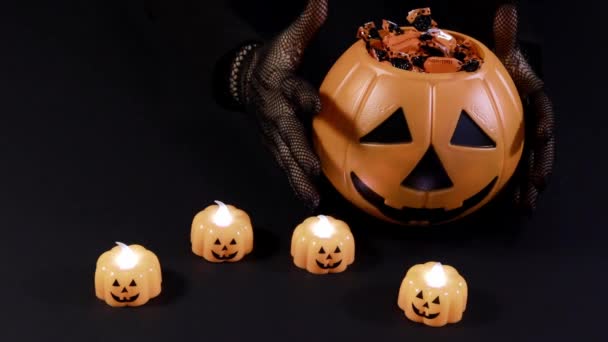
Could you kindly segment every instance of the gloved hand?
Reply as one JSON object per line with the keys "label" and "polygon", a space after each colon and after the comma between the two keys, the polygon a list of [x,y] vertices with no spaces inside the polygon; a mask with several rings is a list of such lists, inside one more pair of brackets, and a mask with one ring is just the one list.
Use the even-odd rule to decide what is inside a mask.
{"label": "gloved hand", "polygon": [[524,112],[526,131],[524,151],[519,169],[514,180],[514,202],[517,208],[529,213],[535,209],[539,194],[544,190],[552,172],[555,156],[555,137],[554,130],[555,122],[552,104],[544,90],[544,84],[531,67],[517,44],[517,34],[518,18],[516,5],[506,4],[499,7],[494,18],[495,53],[505,66],[514,81],[524,103],[529,103],[532,111]]}
{"label": "gloved hand", "polygon": [[[327,17],[327,0],[309,0],[306,8],[298,19],[269,43],[248,42],[229,53],[216,69],[218,78],[228,84],[215,88],[229,90],[224,94],[218,94],[232,107],[255,113],[269,149],[280,166],[286,172],[291,185],[297,196],[313,209],[318,206],[320,198],[314,183],[314,177],[320,173],[320,162],[312,150],[298,116],[317,113],[321,106],[318,91],[305,81],[295,76],[304,49]],[[495,53],[507,69],[514,81],[524,102],[533,105],[534,112],[524,112],[527,130],[524,152],[515,180],[514,201],[516,206],[526,212],[535,209],[538,196],[545,187],[552,170],[555,153],[554,120],[552,105],[543,88],[543,83],[530,66],[517,44],[517,8],[511,4],[499,7],[494,20]]]}
{"label": "gloved hand", "polygon": [[320,111],[321,103],[318,90],[295,74],[300,63],[304,49],[325,21],[327,14],[327,0],[309,0],[302,14],[291,25],[269,42],[265,43],[255,42],[247,42],[227,55],[216,67],[217,77],[226,84],[215,85],[217,89],[226,89],[227,93],[219,94],[229,106],[255,114],[266,144],[281,168],[286,172],[291,186],[298,197],[313,210],[319,206],[320,196],[314,184],[314,178],[320,174],[320,161],[312,149],[299,116],[312,116]]}

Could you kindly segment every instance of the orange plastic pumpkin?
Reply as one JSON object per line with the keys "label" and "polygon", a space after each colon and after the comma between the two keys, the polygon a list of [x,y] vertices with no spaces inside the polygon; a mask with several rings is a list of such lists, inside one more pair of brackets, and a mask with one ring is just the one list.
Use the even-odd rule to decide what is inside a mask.
{"label": "orange plastic pumpkin", "polygon": [[363,40],[358,40],[335,63],[326,76],[321,86],[322,109],[313,122],[313,138],[315,149],[320,158],[324,174],[338,191],[356,206],[381,219],[400,224],[437,224],[451,221],[467,215],[481,207],[496,195],[513,174],[521,156],[524,137],[523,107],[517,90],[507,71],[492,51],[475,39],[453,31],[443,30],[459,38],[471,40],[484,62],[476,72],[422,73],[403,70],[373,59],[368,53]]}

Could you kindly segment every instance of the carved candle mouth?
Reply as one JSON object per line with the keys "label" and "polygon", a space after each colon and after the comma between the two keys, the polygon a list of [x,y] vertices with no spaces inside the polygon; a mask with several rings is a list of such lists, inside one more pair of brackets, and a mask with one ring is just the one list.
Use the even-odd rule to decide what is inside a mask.
{"label": "carved candle mouth", "polygon": [[140,294],[137,294],[131,297],[126,297],[126,296],[121,298],[111,293],[112,298],[117,302],[122,303],[128,303],[133,302],[138,299],[139,295]]}
{"label": "carved candle mouth", "polygon": [[354,186],[358,193],[366,200],[380,211],[384,215],[397,221],[405,223],[417,221],[418,222],[425,222],[434,223],[446,221],[457,217],[469,209],[480,203],[490,192],[499,178],[497,176],[492,180],[482,189],[477,193],[463,201],[463,205],[457,209],[448,210],[441,208],[422,208],[404,207],[400,209],[389,206],[385,204],[385,198],[380,195],[373,190],[362,180],[357,176],[355,172],[351,172],[351,179]]}
{"label": "carved candle mouth", "polygon": [[329,263],[326,265],[322,263],[315,259],[317,265],[322,269],[334,269],[338,267],[341,264],[342,260],[340,260],[334,263]]}
{"label": "carved candle mouth", "polygon": [[433,319],[439,316],[440,313],[434,313],[432,314],[424,313],[417,309],[415,305],[412,302],[412,308],[415,314],[421,317],[423,317],[429,319]]}
{"label": "carved candle mouth", "polygon": [[216,259],[221,260],[229,260],[235,258],[238,253],[238,251],[231,254],[225,255],[222,256],[217,253],[213,251],[212,250],[212,254]]}

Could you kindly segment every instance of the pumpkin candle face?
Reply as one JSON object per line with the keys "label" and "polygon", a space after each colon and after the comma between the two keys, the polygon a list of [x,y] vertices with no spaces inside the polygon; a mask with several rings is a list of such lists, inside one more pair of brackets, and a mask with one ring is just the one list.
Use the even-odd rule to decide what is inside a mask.
{"label": "pumpkin candle face", "polygon": [[335,188],[347,199],[360,208],[377,217],[391,222],[408,225],[437,224],[448,222],[473,212],[489,201],[505,184],[513,174],[522,153],[524,134],[523,106],[515,85],[505,68],[494,54],[479,41],[460,33],[444,30],[454,36],[469,39],[476,47],[485,63],[476,72],[420,73],[404,70],[379,62],[370,56],[362,39],[355,43],[342,55],[330,70],[319,89],[323,103],[321,112],[313,118],[314,145],[321,162],[323,171]]}
{"label": "pumpkin candle face", "polygon": [[128,246],[117,242],[118,246],[104,253],[99,257],[95,274],[95,282],[96,296],[105,301],[108,305],[116,307],[133,306],[139,306],[145,304],[150,299],[159,295],[161,291],[161,284],[162,278],[160,264],[157,257],[150,251],[139,245],[132,245]]}
{"label": "pumpkin candle face", "polygon": [[226,205],[220,201],[216,201],[217,205],[212,205],[206,208],[195,216],[192,223],[191,236],[192,251],[196,254],[211,262],[235,262],[240,260],[253,249],[253,232],[251,222],[249,217],[245,212],[230,205]]}
{"label": "pumpkin candle face", "polygon": [[310,217],[297,226],[292,237],[291,254],[294,259],[294,264],[299,267],[307,270],[312,273],[317,274],[337,273],[345,271],[348,265],[354,263],[354,239],[348,226],[345,222],[327,216],[321,215],[316,217]]}
{"label": "pumpkin candle face", "polygon": [[407,273],[401,285],[398,298],[398,305],[405,313],[406,317],[415,322],[419,322],[431,326],[439,327],[451,323],[455,323],[461,320],[466,307],[468,290],[466,282],[453,267],[434,262],[427,263],[413,266]]}

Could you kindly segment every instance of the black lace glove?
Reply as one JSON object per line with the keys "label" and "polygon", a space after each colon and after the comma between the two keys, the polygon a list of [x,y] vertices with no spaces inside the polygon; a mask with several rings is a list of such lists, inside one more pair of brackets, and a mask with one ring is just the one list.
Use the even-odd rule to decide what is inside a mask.
{"label": "black lace glove", "polygon": [[321,104],[318,90],[295,74],[300,63],[304,49],[324,22],[327,15],[327,0],[309,0],[303,12],[293,23],[270,42],[263,44],[259,42],[247,42],[224,57],[216,68],[217,78],[221,83],[215,87],[224,93],[217,94],[227,105],[256,115],[267,146],[280,166],[287,174],[290,184],[297,196],[313,209],[318,208],[320,197],[313,180],[320,174],[320,161],[312,149],[299,116],[310,116],[320,112]]}
{"label": "black lace glove", "polygon": [[517,44],[517,34],[518,18],[516,5],[511,4],[499,6],[494,19],[494,33],[496,48],[496,54],[506,68],[513,79],[523,101],[531,110],[523,112],[526,126],[525,147],[519,167],[514,179],[514,194],[513,199],[517,208],[528,213],[535,209],[539,194],[544,190],[552,173],[555,156],[555,137],[554,130],[555,122],[552,104],[545,92],[543,82],[532,69]]}

